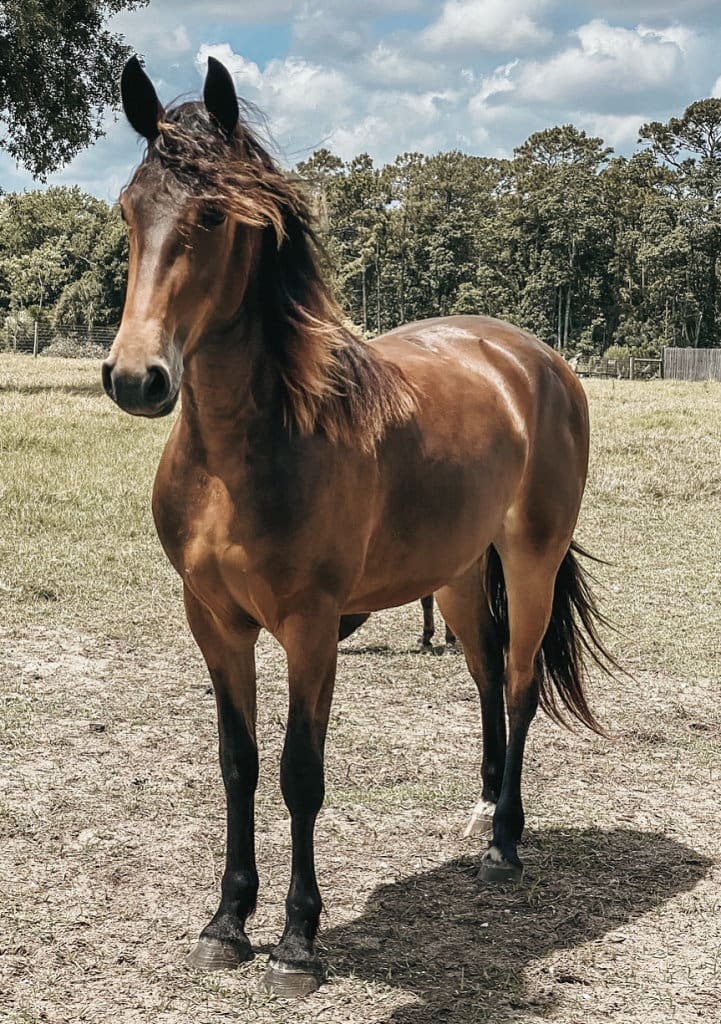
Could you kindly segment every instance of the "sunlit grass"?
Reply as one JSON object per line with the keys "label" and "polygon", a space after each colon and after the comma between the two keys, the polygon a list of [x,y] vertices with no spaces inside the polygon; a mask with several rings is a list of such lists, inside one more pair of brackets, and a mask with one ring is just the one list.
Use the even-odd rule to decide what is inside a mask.
{"label": "sunlit grass", "polygon": [[7,624],[26,625],[35,621],[72,625],[83,630],[126,634],[138,627],[151,630],[180,617],[176,582],[155,535],[149,500],[154,472],[171,422],[136,420],[117,411],[102,393],[97,362],[5,356],[0,357],[0,613]]}

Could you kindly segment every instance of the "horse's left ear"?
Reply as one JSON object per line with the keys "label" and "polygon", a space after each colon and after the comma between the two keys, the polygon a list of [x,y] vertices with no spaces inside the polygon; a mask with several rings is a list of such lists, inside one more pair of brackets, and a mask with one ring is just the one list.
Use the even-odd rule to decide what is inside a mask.
{"label": "horse's left ear", "polygon": [[208,56],[208,69],[204,85],[203,94],[204,103],[209,112],[223,129],[228,136],[232,135],[238,122],[239,116],[239,108],[232,77],[224,65],[214,57]]}
{"label": "horse's left ear", "polygon": [[127,118],[133,128],[150,142],[157,138],[159,131],[158,123],[164,118],[164,112],[151,81],[143,69],[137,57],[133,56],[126,63],[122,72],[120,85],[123,108]]}

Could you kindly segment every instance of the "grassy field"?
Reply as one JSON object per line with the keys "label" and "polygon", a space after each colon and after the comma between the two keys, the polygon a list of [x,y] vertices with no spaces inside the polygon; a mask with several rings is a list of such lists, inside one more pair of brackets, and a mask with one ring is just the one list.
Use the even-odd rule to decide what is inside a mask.
{"label": "grassy field", "polygon": [[249,933],[260,955],[239,972],[201,977],[184,969],[183,954],[216,905],[223,854],[224,812],[215,752],[214,706],[202,664],[183,623],[179,586],[155,539],[148,503],[153,472],[170,424],[134,420],[117,412],[100,393],[97,364],[0,355],[0,1019],[15,1022],[222,1022],[460,1022],[684,1022],[717,1016],[721,1002],[721,874],[718,863],[721,702],[721,384],[588,382],[593,424],[592,469],[577,539],[611,564],[595,567],[600,602],[619,628],[608,643],[635,678],[593,679],[594,704],[614,735],[611,741],[562,731],[540,717],[534,725],[527,763],[524,883],[513,889],[479,887],[474,880],[482,843],[459,838],[477,793],[479,720],[473,686],[458,655],[418,656],[419,607],[381,613],[343,645],[328,750],[328,800],[318,826],[318,866],[325,903],[321,940],[331,979],[316,996],[289,1006],[258,992],[266,952],[280,934],[289,861],[288,822],[276,782],[285,706],[284,661],[275,642],[262,637],[258,655],[262,759],[257,831],[262,897]]}

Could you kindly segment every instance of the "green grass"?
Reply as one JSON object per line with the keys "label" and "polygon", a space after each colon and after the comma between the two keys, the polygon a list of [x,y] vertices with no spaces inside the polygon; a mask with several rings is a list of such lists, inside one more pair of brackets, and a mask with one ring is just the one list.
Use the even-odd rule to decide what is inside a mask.
{"label": "green grass", "polygon": [[717,383],[590,381],[587,385],[592,421],[592,452],[590,478],[577,536],[592,552],[613,564],[593,570],[607,588],[598,595],[622,632],[615,644],[627,664],[718,681],[721,670],[718,638],[721,633],[721,571],[715,554],[721,549],[721,385]]}
{"label": "green grass", "polygon": [[115,409],[101,391],[98,363],[90,361],[1,356],[0,367],[0,617],[19,626],[34,622],[69,625],[114,634],[152,633],[173,618],[180,619],[175,578],[155,536],[149,501],[155,469],[171,423],[136,420]]}

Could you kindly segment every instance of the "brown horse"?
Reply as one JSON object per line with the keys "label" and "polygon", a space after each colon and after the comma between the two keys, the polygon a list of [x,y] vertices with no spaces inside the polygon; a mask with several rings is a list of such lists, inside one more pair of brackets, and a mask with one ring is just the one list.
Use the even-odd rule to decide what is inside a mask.
{"label": "brown horse", "polygon": [[289,704],[280,786],[291,817],[292,863],[285,930],[270,959],[266,983],[276,992],[292,995],[312,991],[321,979],[313,945],[322,905],[314,871],[314,825],[324,797],[323,753],[335,675],[341,614],[363,614],[435,593],[443,616],[458,636],[480,694],[483,728],[482,799],[475,818],[492,813],[492,838],[479,867],[484,881],[517,879],[522,871],[516,848],[522,831],[521,772],[527,731],[539,704],[558,719],[566,709],[591,728],[597,728],[583,691],[583,648],[599,653],[595,609],[571,544],[587,473],[589,426],[585,395],[575,375],[549,347],[513,326],[490,318],[467,316],[410,323],[366,345],[347,328],[319,273],[307,206],[298,185],[277,167],[240,114],[231,77],[211,58],[201,101],[164,110],[137,59],[130,60],[121,79],[123,103],[129,121],[148,142],[147,153],[120,200],[130,239],[128,288],[122,323],[102,372],[105,390],[123,410],[151,418],[169,413],[182,391],[182,407],[157,471],[152,508],[162,544],[183,582],[188,622],[209,667],[217,700],[221,764],[227,797],[227,854],[220,905],[191,954],[191,965],[210,969],[232,966],[252,956],[244,925],[256,902],[258,883],[254,850],[254,792],[257,780],[255,646],[261,628],[277,638],[287,655]]}

